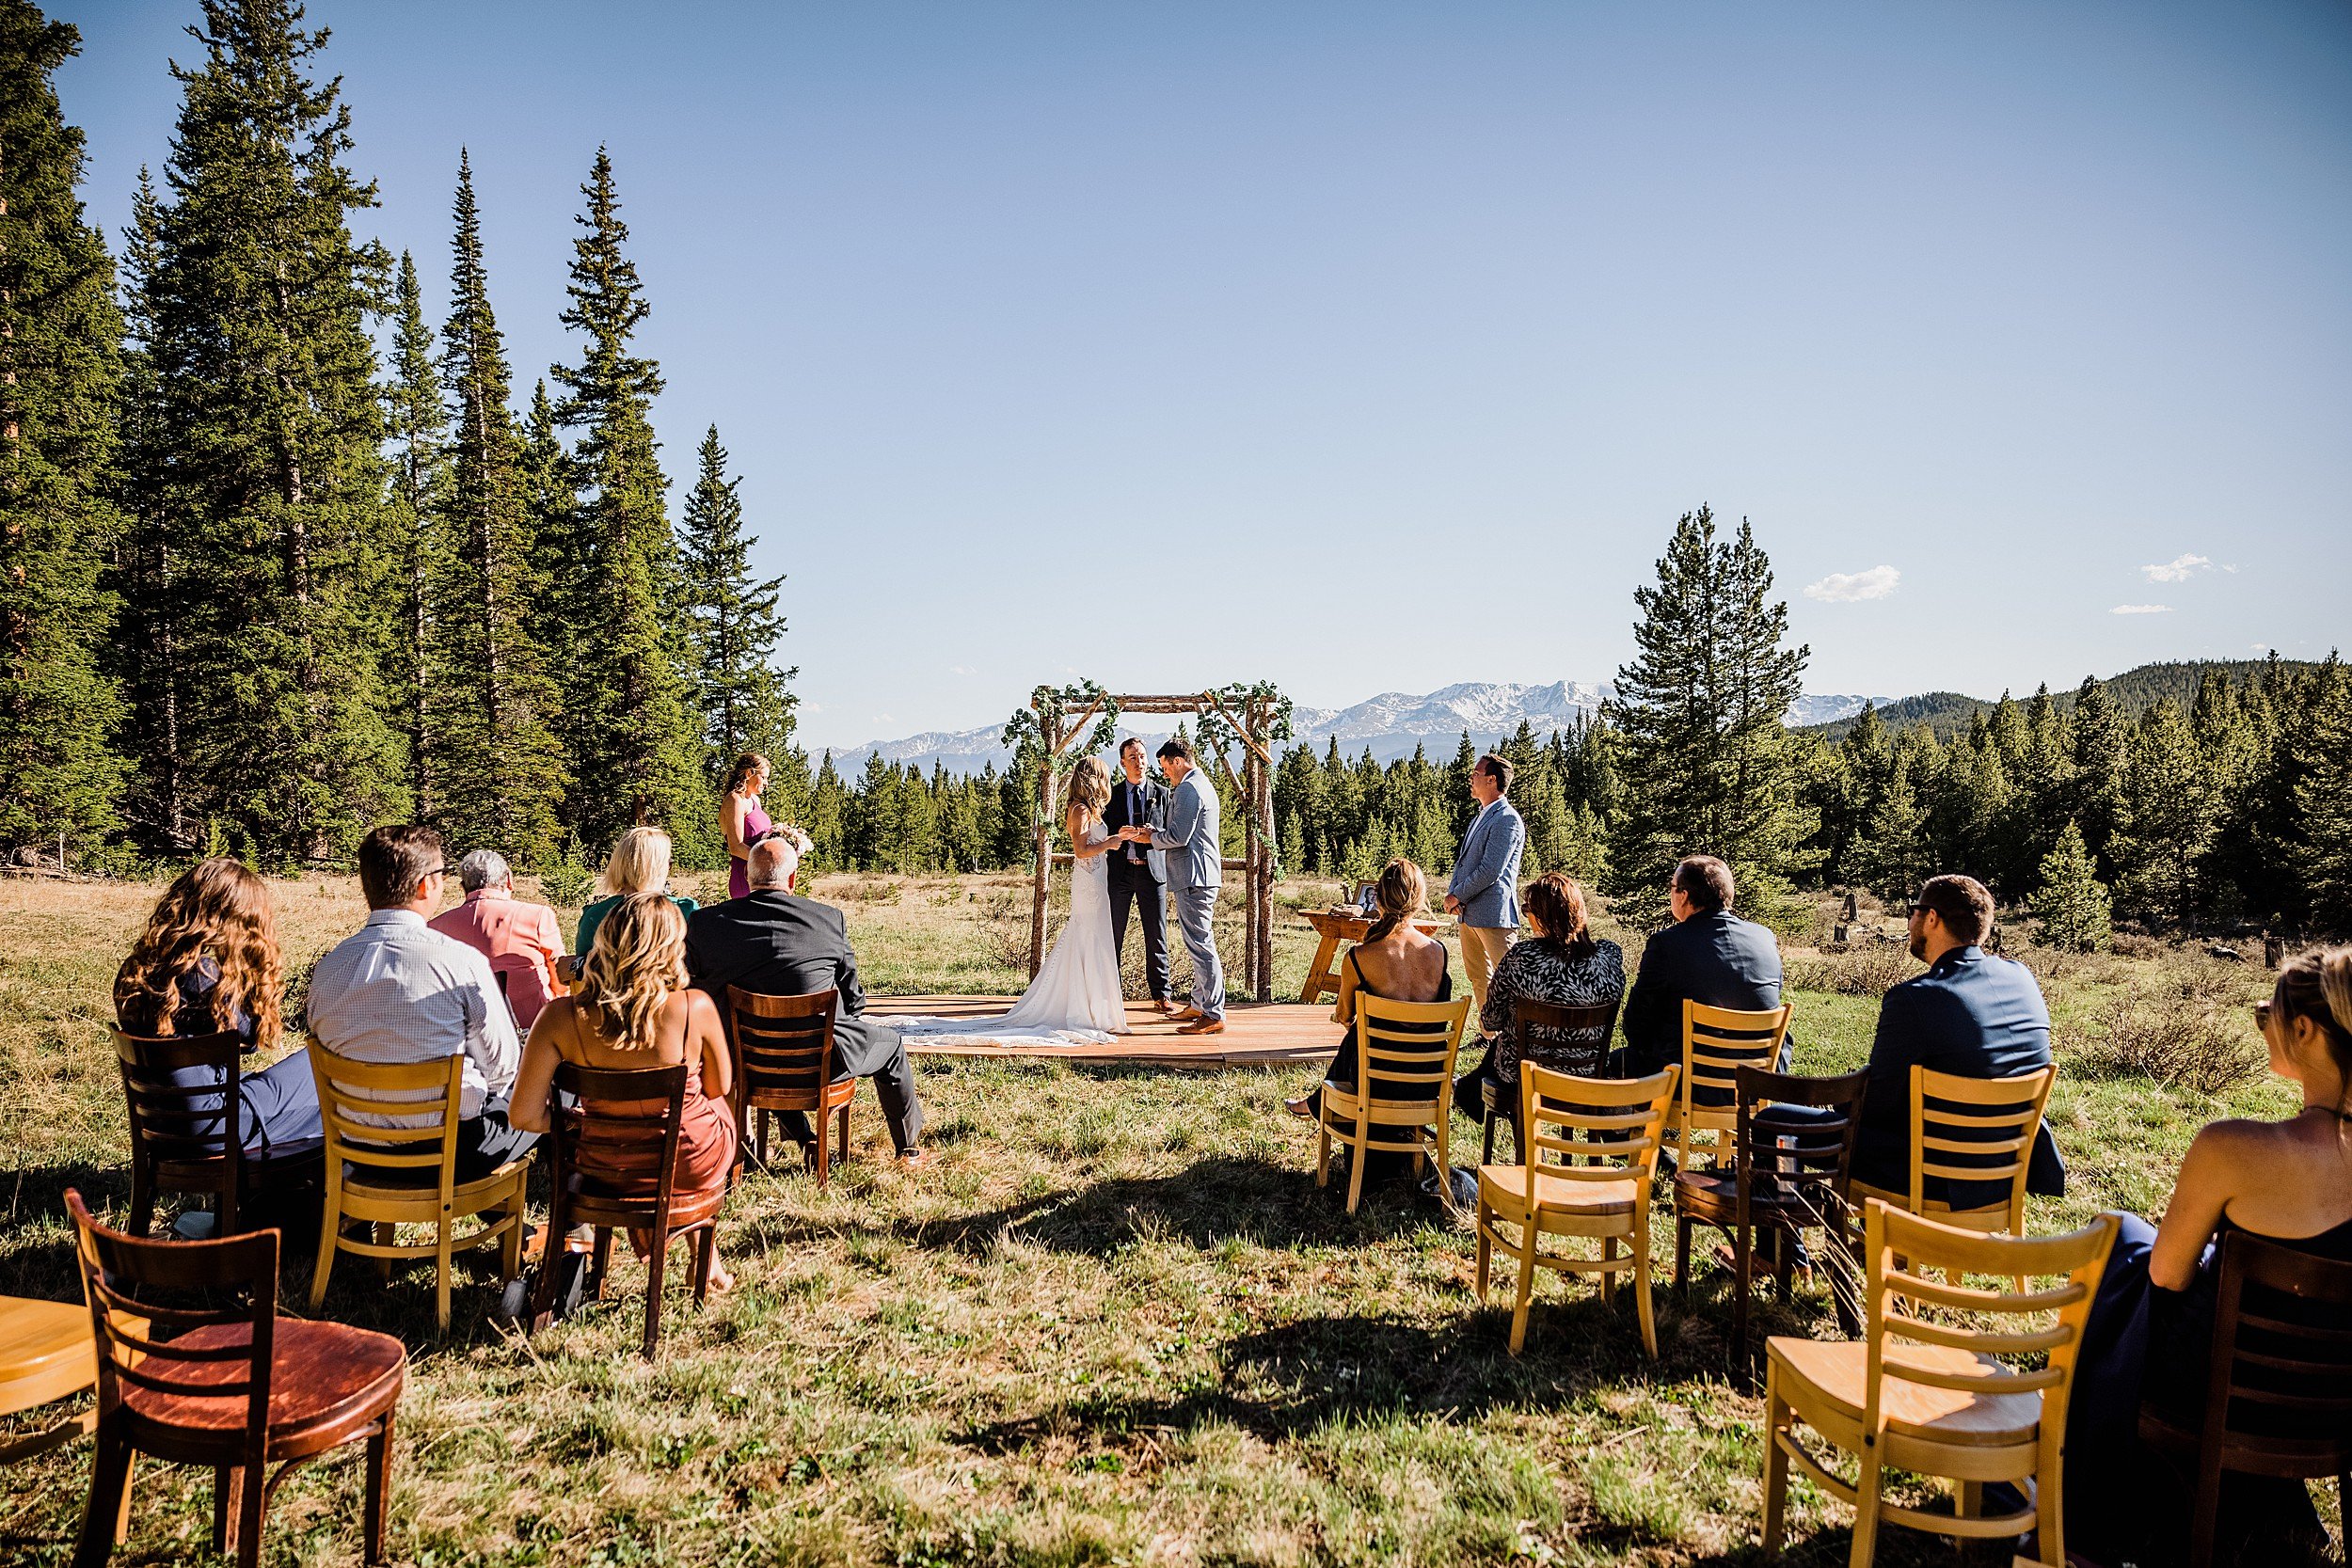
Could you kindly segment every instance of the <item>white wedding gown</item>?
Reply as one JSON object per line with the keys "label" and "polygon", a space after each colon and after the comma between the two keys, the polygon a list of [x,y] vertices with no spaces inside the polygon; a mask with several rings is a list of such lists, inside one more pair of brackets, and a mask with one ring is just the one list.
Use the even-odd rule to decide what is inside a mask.
{"label": "white wedding gown", "polygon": [[[1107,1043],[1113,1036],[1129,1034],[1118,953],[1114,944],[1108,888],[1108,853],[1073,860],[1069,917],[1034,980],[1009,1013],[974,1018],[891,1017],[881,1021],[903,1034],[956,1042],[1038,1044]],[[1085,847],[1102,844],[1110,836],[1098,820],[1088,825]]]}

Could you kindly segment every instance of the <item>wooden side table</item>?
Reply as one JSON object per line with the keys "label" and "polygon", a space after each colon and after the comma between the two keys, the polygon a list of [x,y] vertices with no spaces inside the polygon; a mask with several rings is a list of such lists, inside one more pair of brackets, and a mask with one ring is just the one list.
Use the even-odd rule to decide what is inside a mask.
{"label": "wooden side table", "polygon": [[[1322,939],[1302,989],[1300,1002],[1311,1004],[1327,994],[1336,996],[1340,988],[1337,970],[1343,944],[1352,945],[1361,941],[1375,922],[1372,918],[1349,911],[1305,911],[1304,917]],[[1415,920],[1416,928],[1435,938],[1444,928],[1444,921],[1433,918]]]}
{"label": "wooden side table", "polygon": [[[11,1416],[73,1395],[95,1385],[97,1370],[90,1312],[87,1304],[0,1296],[0,1415]],[[94,1428],[95,1409],[61,1420],[48,1429],[0,1445],[0,1464],[11,1464],[38,1455]],[[131,1326],[143,1335],[147,1326],[142,1319]]]}

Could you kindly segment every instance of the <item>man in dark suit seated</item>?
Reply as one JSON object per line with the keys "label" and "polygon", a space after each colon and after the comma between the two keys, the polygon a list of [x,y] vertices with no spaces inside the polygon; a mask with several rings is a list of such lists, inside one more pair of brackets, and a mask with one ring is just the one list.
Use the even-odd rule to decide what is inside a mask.
{"label": "man in dark suit seated", "polygon": [[[903,1167],[921,1168],[934,1158],[916,1144],[923,1116],[912,1067],[898,1033],[863,1016],[865,1000],[841,911],[788,891],[800,859],[797,846],[787,838],[771,838],[754,846],[747,863],[750,895],[699,909],[687,921],[686,954],[691,985],[711,995],[724,1012],[729,986],[766,995],[801,995],[831,989],[839,992],[834,1042],[838,1067],[855,1076],[870,1078]],[[813,1131],[800,1112],[781,1117],[786,1134],[812,1148]]]}
{"label": "man in dark suit seated", "polygon": [[[1730,866],[1716,857],[1700,855],[1682,859],[1673,874],[1668,897],[1676,924],[1654,934],[1647,942],[1622,1016],[1627,1077],[1645,1076],[1682,1062],[1682,1004],[1687,1000],[1709,1006],[1752,1011],[1765,1011],[1781,1006],[1782,968],[1777,942],[1770,928],[1733,914],[1736,888]],[[1788,1069],[1788,1048],[1785,1041],[1778,1067]]]}
{"label": "man in dark suit seated", "polygon": [[[1927,973],[1891,988],[1883,999],[1868,1065],[1870,1074],[1851,1167],[1854,1181],[1886,1191],[1907,1193],[1910,1185],[1910,1069],[1914,1067],[1985,1080],[2016,1076],[2052,1064],[2049,1015],[2032,973],[2022,963],[1987,954],[1980,945],[1992,928],[1994,902],[1985,886],[1970,877],[1945,874],[1927,880],[1909,909],[1910,952],[1929,965]],[[2038,1131],[2027,1172],[2027,1192],[2044,1196],[2062,1196],[2066,1169],[2045,1121]],[[1931,1180],[1925,1197],[1961,1210],[1992,1207],[2007,1201],[2008,1190],[2002,1183]]]}

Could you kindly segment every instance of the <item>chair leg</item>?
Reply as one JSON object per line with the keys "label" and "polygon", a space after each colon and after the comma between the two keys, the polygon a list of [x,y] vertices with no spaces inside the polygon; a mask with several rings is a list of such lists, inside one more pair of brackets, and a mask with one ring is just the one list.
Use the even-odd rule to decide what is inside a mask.
{"label": "chair leg", "polygon": [[1476,1297],[1481,1307],[1486,1305],[1488,1292],[1492,1248],[1491,1228],[1493,1214],[1482,1193],[1475,1211],[1476,1244]]}
{"label": "chair leg", "polygon": [[446,1207],[439,1216],[437,1229],[435,1255],[437,1316],[437,1331],[443,1336],[448,1333],[452,1316],[452,1235],[454,1220]]}
{"label": "chair leg", "polygon": [[1860,1463],[1856,1489],[1856,1509],[1850,1558],[1851,1568],[1872,1568],[1879,1520],[1883,1473],[1875,1443],[1866,1434]]}
{"label": "chair leg", "polygon": [[2064,1541],[2063,1517],[2063,1442],[2054,1433],[2043,1437],[2036,1479],[2036,1503],[2040,1555],[2044,1562],[2063,1568],[2067,1561]]}
{"label": "chair leg", "polygon": [[1676,1218],[1677,1243],[1673,1287],[1679,1295],[1687,1295],[1690,1251],[1692,1226],[1691,1219],[1678,1212]]}
{"label": "chair leg", "polygon": [[381,1562],[385,1558],[387,1519],[393,1445],[394,1414],[388,1410],[368,1442],[366,1457],[367,1472],[363,1524],[363,1560],[370,1564]]}
{"label": "chair leg", "polygon": [[844,1101],[838,1109],[838,1133],[836,1141],[845,1162],[850,1158],[850,1122],[851,1101]]}
{"label": "chair leg", "polygon": [[[515,1183],[511,1203],[503,1212],[510,1226],[501,1240],[501,1287],[520,1276],[523,1265],[523,1248],[528,1209],[525,1185],[522,1176],[518,1171]],[[559,1235],[551,1231],[543,1243],[543,1258],[548,1245],[560,1245]]]}
{"label": "chair leg", "polygon": [[1357,1134],[1351,1141],[1351,1167],[1346,1212],[1352,1216],[1357,1212],[1360,1200],[1369,1151],[1369,1122],[1360,1114],[1356,1123]]}
{"label": "chair leg", "polygon": [[820,1101],[815,1120],[815,1155],[817,1166],[817,1183],[820,1192],[828,1185],[831,1163],[829,1142],[830,1117],[825,1115]]}
{"label": "chair leg", "polygon": [[1768,1368],[1766,1391],[1767,1419],[1762,1431],[1765,1462],[1761,1547],[1766,1556],[1777,1556],[1781,1548],[1785,1526],[1785,1505],[1788,1473],[1788,1459],[1780,1440],[1789,1427],[1789,1412],[1777,1394],[1776,1378]]}
{"label": "chair leg", "polygon": [[1514,1356],[1521,1354],[1525,1341],[1532,1302],[1534,1252],[1537,1240],[1532,1214],[1520,1225],[1518,1264],[1515,1291],[1514,1313],[1508,1349]]}
{"label": "chair leg", "polygon": [[1752,1227],[1735,1226],[1733,1238],[1734,1253],[1734,1319],[1731,1364],[1733,1371],[1742,1386],[1749,1386],[1750,1374],[1746,1355],[1750,1310]]}
{"label": "chair leg", "polygon": [[596,1229],[592,1258],[596,1300],[602,1301],[606,1296],[612,1240],[612,1233],[609,1227],[599,1227]]}
{"label": "chair leg", "polygon": [[264,1510],[267,1489],[263,1464],[257,1462],[242,1471],[238,1500],[241,1506],[237,1527],[236,1556],[239,1568],[260,1568]]}
{"label": "chair leg", "polygon": [[699,1229],[695,1238],[696,1256],[693,1278],[693,1297],[699,1307],[707,1302],[708,1283],[715,1256],[715,1221]]}
{"label": "chair leg", "polygon": [[98,1429],[90,1488],[73,1561],[75,1568],[96,1568],[106,1561],[115,1544],[120,1540],[128,1497],[133,1451],[107,1427],[103,1425]]}
{"label": "chair leg", "polygon": [[129,1226],[129,1233],[135,1237],[145,1238],[151,1232],[154,1205],[154,1196],[151,1174],[144,1156],[135,1152],[133,1164],[133,1184]]}
{"label": "chair leg", "polygon": [[769,1160],[769,1144],[771,1115],[763,1107],[756,1114],[756,1158],[759,1164],[765,1168]]}
{"label": "chair leg", "polygon": [[2219,1451],[2217,1448],[2201,1454],[2192,1512],[2192,1530],[2189,1560],[2191,1568],[2209,1568],[2213,1561],[2220,1477]]}
{"label": "chair leg", "polygon": [[1631,1239],[1631,1254],[1634,1261],[1633,1287],[1642,1336],[1645,1351],[1653,1362],[1659,1358],[1658,1340],[1651,1291],[1648,1242],[1645,1228],[1637,1231]]}
{"label": "chair leg", "polygon": [[330,1170],[324,1204],[321,1231],[308,1308],[315,1315],[323,1302],[337,1252],[342,1217],[340,1209],[341,1195],[339,1174]]}
{"label": "chair leg", "polygon": [[213,1519],[211,1549],[215,1555],[225,1555],[235,1549],[236,1541],[235,1530],[241,1499],[242,1467],[216,1464],[214,1467]]}
{"label": "chair leg", "polygon": [[551,1319],[558,1275],[564,1265],[568,1209],[563,1184],[559,1181],[551,1194],[547,1238],[542,1249],[539,1271],[532,1294],[532,1303],[525,1323],[525,1334],[534,1333]]}
{"label": "chair leg", "polygon": [[1498,1117],[1496,1112],[1490,1109],[1485,1111],[1482,1119],[1482,1165],[1493,1164],[1495,1132]]}
{"label": "chair leg", "polygon": [[[373,1226],[372,1237],[376,1245],[387,1246],[393,1244],[397,1239],[397,1225],[391,1222],[377,1222]],[[380,1258],[375,1260],[375,1268],[380,1280],[389,1281],[393,1267],[393,1259]]]}
{"label": "chair leg", "polygon": [[654,1244],[648,1259],[648,1275],[645,1323],[642,1349],[643,1356],[649,1361],[655,1358],[659,1343],[663,1288],[671,1233],[666,1219],[654,1229]]}
{"label": "chair leg", "polygon": [[[1613,1305],[1616,1283],[1615,1271],[1604,1269],[1598,1273],[1599,1292],[1605,1306]],[[1616,1256],[1616,1237],[1605,1236],[1599,1239],[1602,1262],[1613,1261]]]}
{"label": "chair leg", "polygon": [[1318,1188],[1327,1187],[1329,1177],[1329,1159],[1331,1141],[1328,1124],[1319,1120],[1318,1132],[1318,1152],[1316,1180]]}

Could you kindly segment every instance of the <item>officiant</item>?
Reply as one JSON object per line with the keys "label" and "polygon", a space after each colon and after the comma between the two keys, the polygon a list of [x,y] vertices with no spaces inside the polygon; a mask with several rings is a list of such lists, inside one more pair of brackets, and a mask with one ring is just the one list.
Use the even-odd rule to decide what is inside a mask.
{"label": "officiant", "polygon": [[[1151,1000],[1161,1014],[1173,1014],[1166,938],[1165,897],[1166,866],[1163,852],[1130,843],[1111,850],[1107,871],[1114,946],[1123,961],[1124,939],[1132,904],[1141,910],[1147,981]],[[1164,826],[1170,798],[1166,784],[1146,775],[1146,752],[1142,740],[1131,736],[1122,743],[1119,752],[1123,778],[1115,782],[1103,814],[1103,826],[1114,834],[1127,826]]]}

